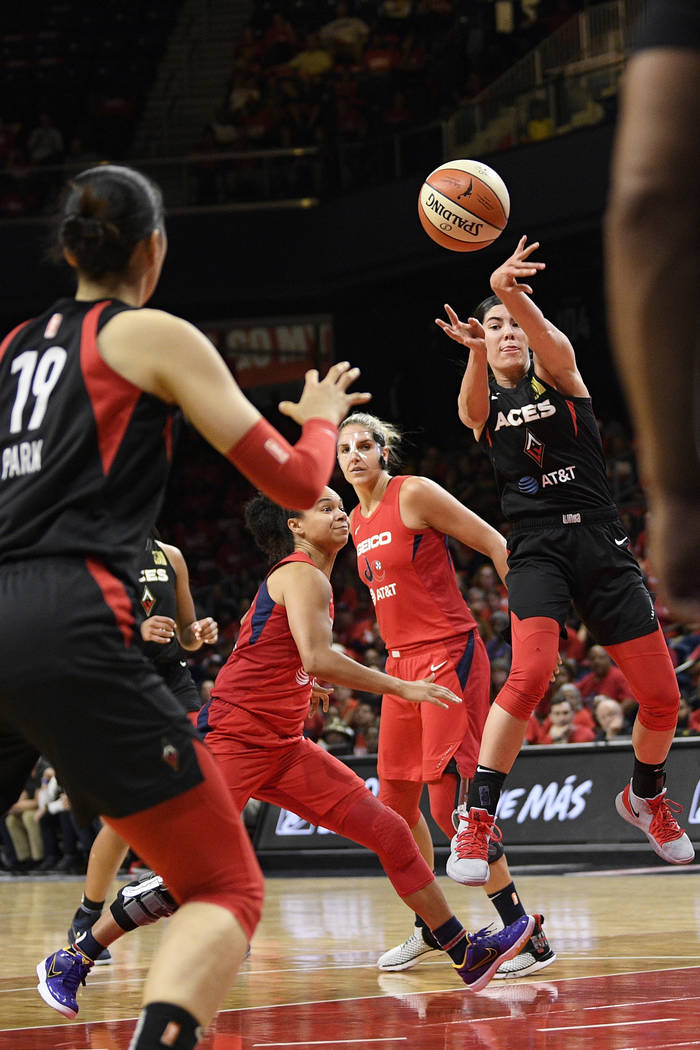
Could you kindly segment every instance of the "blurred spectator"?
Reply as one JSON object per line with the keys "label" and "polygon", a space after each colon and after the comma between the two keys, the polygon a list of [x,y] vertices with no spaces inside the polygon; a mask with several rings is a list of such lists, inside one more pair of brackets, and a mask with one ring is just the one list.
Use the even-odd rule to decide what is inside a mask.
{"label": "blurred spectator", "polygon": [[603,695],[597,695],[594,699],[593,711],[596,724],[599,728],[594,739],[598,742],[607,742],[620,737],[630,737],[632,731],[631,726],[625,718],[622,706],[618,701]]}
{"label": "blurred spectator", "polygon": [[37,165],[48,165],[61,163],[64,151],[64,142],[62,133],[53,123],[50,115],[46,112],[42,112],[39,116],[38,123],[30,132],[27,141],[27,153],[31,162]]}
{"label": "blurred spectator", "polygon": [[323,42],[317,31],[312,31],[307,35],[304,47],[288,60],[285,68],[297,73],[303,77],[312,78],[321,77],[333,68],[334,60],[332,52]]}
{"label": "blurred spectator", "polygon": [[630,686],[622,672],[613,663],[611,658],[603,647],[599,645],[593,645],[589,650],[587,659],[592,670],[576,683],[584,701],[588,701],[589,707],[595,694],[601,694],[617,700],[622,704],[626,714],[628,710],[636,707]]}
{"label": "blurred spectator", "polygon": [[574,709],[569,699],[556,696],[552,701],[549,714],[550,724],[548,731],[540,736],[539,744],[557,744],[580,743],[593,741],[594,737],[592,730],[582,726],[576,726],[574,719]]}
{"label": "blurred spectator", "polygon": [[353,753],[355,734],[352,728],[339,718],[334,718],[325,725],[319,741],[320,746],[330,753],[336,756],[349,755]]}
{"label": "blurred spectator", "polygon": [[296,51],[298,40],[297,33],[295,29],[282,13],[274,11],[271,23],[264,35],[263,42],[264,61],[266,66],[275,66],[286,62]]}
{"label": "blurred spectator", "polygon": [[349,14],[349,5],[343,0],[338,0],[336,7],[336,17],[321,27],[320,36],[323,43],[330,47],[340,61],[360,62],[362,51],[369,34],[369,26],[361,19]]}
{"label": "blurred spectator", "polygon": [[[700,735],[699,730],[693,725],[691,720],[693,712],[686,698],[681,693],[677,727],[674,735],[680,737],[696,736]],[[700,712],[695,713],[700,715]]]}
{"label": "blurred spectator", "polygon": [[96,826],[86,829],[78,826],[73,818],[70,800],[57,780],[54,769],[48,765],[43,772],[39,789],[37,794],[38,806],[35,816],[37,820],[42,838],[44,858],[37,868],[41,871],[55,871],[67,874],[84,874],[87,868],[87,858],[96,834]]}
{"label": "blurred spectator", "polygon": [[531,101],[529,107],[529,118],[527,124],[527,140],[532,141],[540,141],[550,138],[554,132],[554,121],[550,111],[550,107],[546,98],[535,97]]}
{"label": "blurred spectator", "polygon": [[34,767],[17,801],[8,811],[5,817],[5,824],[13,845],[16,861],[15,870],[24,871],[38,867],[44,857],[41,833],[36,818],[39,805],[38,794],[43,772],[48,764],[44,759],[40,758]]}

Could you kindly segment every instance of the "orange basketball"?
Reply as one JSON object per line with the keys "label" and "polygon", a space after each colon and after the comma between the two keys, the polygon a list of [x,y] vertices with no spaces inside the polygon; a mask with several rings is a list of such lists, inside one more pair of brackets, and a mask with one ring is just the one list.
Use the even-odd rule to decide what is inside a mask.
{"label": "orange basketball", "polygon": [[510,198],[504,182],[494,170],[481,162],[465,159],[458,159],[442,164],[427,177],[420,190],[418,201],[418,213],[423,228],[435,242],[453,251],[465,252],[479,250],[490,244],[501,234],[507,223],[510,209]]}

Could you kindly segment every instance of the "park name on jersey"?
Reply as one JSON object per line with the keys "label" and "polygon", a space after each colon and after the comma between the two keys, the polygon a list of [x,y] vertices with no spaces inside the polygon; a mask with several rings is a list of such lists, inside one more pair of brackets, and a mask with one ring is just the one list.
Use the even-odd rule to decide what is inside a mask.
{"label": "park name on jersey", "polygon": [[[376,534],[360,542],[357,547],[358,558],[392,542],[392,534],[388,531]],[[367,580],[371,598],[375,606],[379,600],[396,596],[396,583],[390,583],[377,587],[370,586],[373,581],[373,570],[368,563],[370,575],[363,574]],[[380,562],[374,562],[374,569],[381,568]]]}
{"label": "park name on jersey", "polygon": [[24,441],[5,447],[2,452],[2,472],[0,476],[0,480],[4,481],[15,477],[35,473],[41,470],[42,464],[42,457],[43,439]]}

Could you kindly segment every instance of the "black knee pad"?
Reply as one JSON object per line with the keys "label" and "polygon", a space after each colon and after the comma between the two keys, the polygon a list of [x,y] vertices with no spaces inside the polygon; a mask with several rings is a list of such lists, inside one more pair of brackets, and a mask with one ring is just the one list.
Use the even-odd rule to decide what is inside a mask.
{"label": "black knee pad", "polygon": [[137,880],[128,884],[120,890],[110,909],[112,916],[119,927],[127,932],[139,926],[148,925],[173,914],[177,909],[178,905],[164,885],[162,878],[153,872],[147,872]]}
{"label": "black knee pad", "polygon": [[488,864],[492,865],[505,855],[505,851],[501,841],[497,841],[490,837],[488,845]]}

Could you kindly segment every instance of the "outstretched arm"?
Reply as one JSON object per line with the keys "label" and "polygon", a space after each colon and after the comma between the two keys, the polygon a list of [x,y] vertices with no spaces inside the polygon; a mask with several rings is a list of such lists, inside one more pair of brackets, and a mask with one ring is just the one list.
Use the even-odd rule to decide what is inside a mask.
{"label": "outstretched arm", "polygon": [[545,263],[532,260],[531,256],[539,247],[539,242],[527,243],[527,238],[523,235],[512,255],[491,274],[491,289],[501,300],[527,336],[529,346],[534,355],[536,371],[538,375],[563,393],[573,396],[587,396],[588,392],[578,370],[573,347],[566,335],[547,319],[531,297],[533,293],[532,287],[523,280],[534,276],[545,267]]}
{"label": "outstretched arm", "polygon": [[449,324],[439,317],[434,322],[454,341],[468,348],[470,352],[458,396],[458,415],[464,425],[472,429],[478,439],[489,414],[489,392],[487,359],[483,328],[477,319],[470,317],[466,322],[462,322],[449,303],[444,305],[449,320]]}
{"label": "outstretched arm", "polygon": [[478,551],[490,558],[503,583],[508,571],[505,538],[479,516],[470,510],[439,485],[427,478],[414,476],[407,479],[402,485],[399,499],[401,519],[407,528],[416,529],[431,527],[444,534],[454,537],[466,546]]}
{"label": "outstretched arm", "polygon": [[279,409],[303,427],[302,436],[293,447],[261,415],[243,393],[213,345],[197,328],[182,319],[154,309],[121,312],[109,321],[99,335],[100,350],[107,363],[131,383],[169,403],[177,404],[200,433],[219,451],[231,459],[252,484],[283,505],[304,509],[312,506],[333,472],[338,425],[353,405],[365,403],[371,395],[348,390],[360,372],[345,362],[334,364],[321,381],[316,370],[308,371],[299,403],[282,402]]}
{"label": "outstretched arm", "polygon": [[320,571],[311,566],[298,563],[282,567],[273,575],[278,575],[291,632],[298,649],[302,664],[307,673],[327,681],[364,691],[383,694],[390,693],[412,702],[427,702],[446,709],[452,703],[461,703],[461,699],[445,687],[436,685],[431,680],[407,682],[363,665],[339,652],[333,648],[332,627],[328,613],[331,591],[330,584]]}

